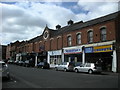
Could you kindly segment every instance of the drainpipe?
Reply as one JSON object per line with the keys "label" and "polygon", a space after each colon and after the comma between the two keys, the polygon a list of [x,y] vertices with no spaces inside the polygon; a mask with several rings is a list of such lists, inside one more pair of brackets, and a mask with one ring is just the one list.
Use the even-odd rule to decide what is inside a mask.
{"label": "drainpipe", "polygon": [[116,50],[113,50],[113,55],[112,66],[112,70],[113,72],[117,72],[117,57]]}
{"label": "drainpipe", "polygon": [[38,53],[36,53],[35,60],[35,67],[37,67],[37,61]]}
{"label": "drainpipe", "polygon": [[62,49],[62,62],[64,62],[64,49]]}

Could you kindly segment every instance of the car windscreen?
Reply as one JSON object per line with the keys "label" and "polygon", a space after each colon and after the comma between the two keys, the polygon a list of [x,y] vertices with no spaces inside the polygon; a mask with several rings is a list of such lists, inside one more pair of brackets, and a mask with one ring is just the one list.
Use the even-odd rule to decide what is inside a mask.
{"label": "car windscreen", "polygon": [[44,65],[44,62],[40,62],[39,65]]}
{"label": "car windscreen", "polygon": [[77,62],[76,61],[75,66],[80,66],[81,64],[81,62]]}

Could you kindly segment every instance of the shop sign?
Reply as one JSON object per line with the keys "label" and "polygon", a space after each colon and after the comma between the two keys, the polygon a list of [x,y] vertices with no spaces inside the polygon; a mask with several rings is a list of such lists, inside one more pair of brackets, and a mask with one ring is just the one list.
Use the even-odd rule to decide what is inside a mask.
{"label": "shop sign", "polygon": [[74,49],[65,49],[64,52],[66,54],[71,54],[78,53],[82,52],[82,49],[78,48]]}
{"label": "shop sign", "polygon": [[85,53],[93,53],[93,47],[86,47],[85,49]]}
{"label": "shop sign", "polygon": [[94,52],[108,52],[112,51],[112,45],[108,45],[106,46],[102,46],[94,47]]}
{"label": "shop sign", "polygon": [[62,50],[59,50],[55,51],[48,51],[48,54],[53,56],[56,55],[61,55],[62,54]]}

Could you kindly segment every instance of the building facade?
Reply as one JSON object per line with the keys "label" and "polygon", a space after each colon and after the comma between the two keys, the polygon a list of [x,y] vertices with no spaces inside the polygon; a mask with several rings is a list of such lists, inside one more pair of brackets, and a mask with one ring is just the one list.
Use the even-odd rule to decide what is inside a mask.
{"label": "building facade", "polygon": [[[117,21],[119,12],[118,12],[108,15],[92,20],[85,22],[82,21],[75,23],[71,20],[68,21],[66,26],[64,27],[62,27],[59,25],[56,26],[56,30],[51,29],[46,26],[42,35],[36,37],[28,41],[23,42],[23,43],[16,47],[16,55],[21,57],[22,53],[25,58],[23,59],[31,59],[33,60],[35,65],[37,65],[37,62],[43,61],[47,61],[52,66],[59,64],[62,62],[67,62],[69,61],[86,63],[84,62],[92,62],[94,63],[101,62],[102,66],[102,69],[105,71],[111,71],[116,72],[120,71],[118,69],[119,65],[118,64],[119,44],[120,46],[119,41],[117,38],[120,38],[117,34],[116,32],[119,32],[117,27],[119,26],[118,19]],[[6,48],[9,48],[9,44],[8,47]]]}

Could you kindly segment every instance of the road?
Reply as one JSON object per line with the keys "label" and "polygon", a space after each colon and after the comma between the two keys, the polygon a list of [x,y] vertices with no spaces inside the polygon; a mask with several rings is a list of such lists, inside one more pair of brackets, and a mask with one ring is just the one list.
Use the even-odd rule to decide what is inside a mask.
{"label": "road", "polygon": [[11,75],[11,79],[9,80],[4,80],[3,78],[2,88],[118,88],[118,74],[94,74],[78,73],[72,72],[56,71],[52,69],[44,69],[29,67],[25,67],[14,65],[9,65],[9,67]]}

